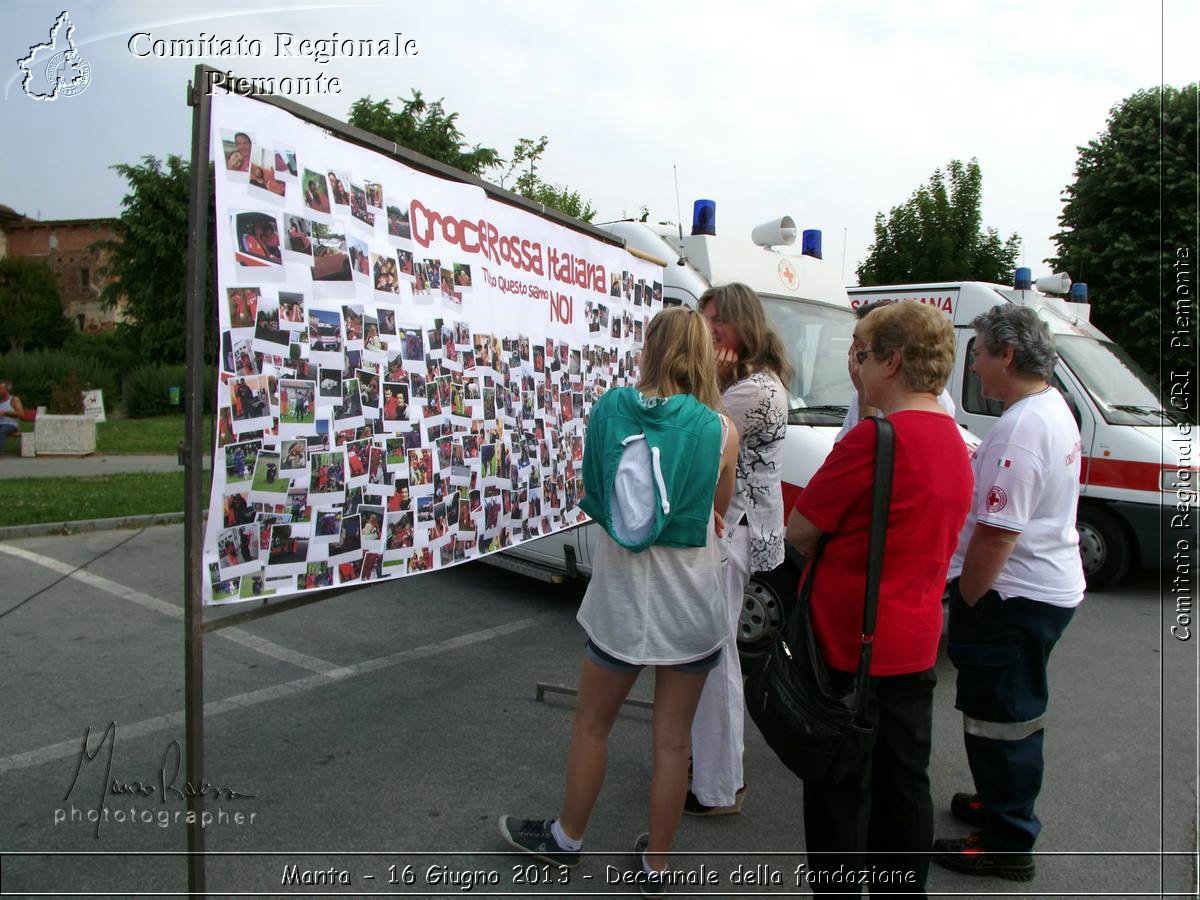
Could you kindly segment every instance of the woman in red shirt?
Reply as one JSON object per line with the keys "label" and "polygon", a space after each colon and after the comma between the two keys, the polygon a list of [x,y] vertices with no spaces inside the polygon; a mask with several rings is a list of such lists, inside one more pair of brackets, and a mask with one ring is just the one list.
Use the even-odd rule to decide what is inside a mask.
{"label": "woman in red shirt", "polygon": [[[931,750],[932,703],[946,573],[971,501],[973,478],[967,450],[954,421],[936,402],[953,369],[954,333],[948,318],[934,307],[900,301],[874,310],[858,323],[854,337],[865,349],[852,351],[867,403],[884,413],[896,431],[893,484],[879,597],[868,706],[875,728],[873,745],[861,771],[836,782],[806,783],[803,795],[809,870],[859,869],[867,864],[911,874],[903,883],[905,895],[923,897],[932,839],[932,807],[927,769]],[[797,501],[788,523],[788,540],[810,555],[824,535],[823,553],[808,575],[814,579],[810,605],[817,640],[838,686],[851,684],[859,659],[876,437],[875,422],[862,421],[836,445]]]}

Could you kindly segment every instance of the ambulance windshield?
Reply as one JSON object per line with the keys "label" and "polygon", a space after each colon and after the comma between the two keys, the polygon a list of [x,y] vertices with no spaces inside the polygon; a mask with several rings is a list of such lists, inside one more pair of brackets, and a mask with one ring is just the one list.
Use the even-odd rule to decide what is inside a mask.
{"label": "ambulance windshield", "polygon": [[1179,413],[1163,408],[1152,380],[1121,347],[1109,341],[1060,334],[1054,337],[1059,354],[1086,389],[1107,422],[1116,425],[1165,425],[1180,420]]}
{"label": "ambulance windshield", "polygon": [[847,370],[847,357],[856,319],[850,310],[788,298],[760,294],[769,322],[782,339],[794,373],[789,386],[789,424],[840,426],[846,414],[851,396],[855,392]]}

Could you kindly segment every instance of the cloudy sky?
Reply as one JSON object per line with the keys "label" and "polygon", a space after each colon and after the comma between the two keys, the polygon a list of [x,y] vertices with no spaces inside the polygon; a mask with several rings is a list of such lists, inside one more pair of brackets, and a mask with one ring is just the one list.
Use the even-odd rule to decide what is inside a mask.
{"label": "cloudy sky", "polygon": [[[332,74],[341,80],[341,94],[292,98],[341,119],[358,96],[395,97],[416,88],[458,113],[464,135],[508,155],[518,137],[550,137],[542,177],[580,190],[599,211],[597,221],[635,214],[645,203],[655,220],[676,220],[675,165],[685,221],[697,196],[717,200],[719,233],[748,235],[751,226],[783,214],[824,232],[825,259],[843,267],[847,284],[871,242],[874,214],[902,202],[938,167],[955,158],[978,157],[984,173],[984,223],[1024,239],[1024,262],[1041,275],[1079,147],[1104,129],[1107,112],[1125,96],[1163,81],[1178,86],[1200,77],[1200,57],[1185,48],[1200,30],[1195,2],[1142,3],[1053,0],[990,2],[631,3],[457,2],[296,5],[229,3],[141,5],[71,2],[75,44],[91,67],[86,91],[48,104],[24,95],[15,61],[46,36],[65,0],[48,3],[6,3],[1,13],[7,62],[0,75],[5,151],[0,157],[0,202],[36,218],[71,218],[118,215],[124,183],[109,167],[150,155],[187,154],[191,135],[184,88],[195,64],[202,61],[243,76]],[[416,41],[417,55],[406,60],[276,59],[275,32],[302,38],[385,38],[397,31]],[[261,58],[135,58],[128,41],[138,31],[166,40],[207,36],[260,38]]]}

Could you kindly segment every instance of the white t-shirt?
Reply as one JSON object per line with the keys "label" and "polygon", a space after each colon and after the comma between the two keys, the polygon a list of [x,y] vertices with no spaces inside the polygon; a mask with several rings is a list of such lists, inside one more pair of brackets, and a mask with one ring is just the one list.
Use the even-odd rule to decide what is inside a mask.
{"label": "white t-shirt", "polygon": [[1082,451],[1079,430],[1070,409],[1057,390],[1050,388],[1020,400],[1005,411],[978,448],[974,458],[975,496],[947,575],[949,579],[960,575],[969,541],[977,522],[1020,533],[1020,537],[993,587],[1003,598],[1018,596],[1062,607],[1073,607],[1082,602],[1085,584],[1075,525]]}
{"label": "white t-shirt", "polygon": [[[852,429],[859,423],[861,417],[857,392],[851,396],[847,414],[842,426],[835,438],[835,443],[839,441]],[[952,398],[947,390],[943,389],[937,399],[940,406],[953,418],[956,414],[956,407]],[[964,436],[964,441],[970,444],[966,437],[966,432],[960,428],[959,433]]]}

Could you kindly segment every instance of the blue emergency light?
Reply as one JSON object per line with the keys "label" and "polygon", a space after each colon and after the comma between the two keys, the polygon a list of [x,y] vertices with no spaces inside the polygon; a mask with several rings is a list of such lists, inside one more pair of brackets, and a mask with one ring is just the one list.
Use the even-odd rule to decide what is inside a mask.
{"label": "blue emergency light", "polygon": [[805,229],[802,234],[802,255],[811,256],[818,259],[822,259],[822,232],[818,229]]}
{"label": "blue emergency light", "polygon": [[716,218],[715,201],[708,199],[698,199],[694,202],[693,221],[691,232],[692,236],[701,235],[715,236],[715,224]]}
{"label": "blue emergency light", "polygon": [[1016,269],[1014,283],[1014,289],[1023,291],[1032,289],[1032,282],[1031,269],[1027,267],[1020,267]]}
{"label": "blue emergency light", "polygon": [[1072,285],[1070,292],[1070,302],[1083,303],[1088,303],[1088,292],[1086,283],[1077,282]]}

